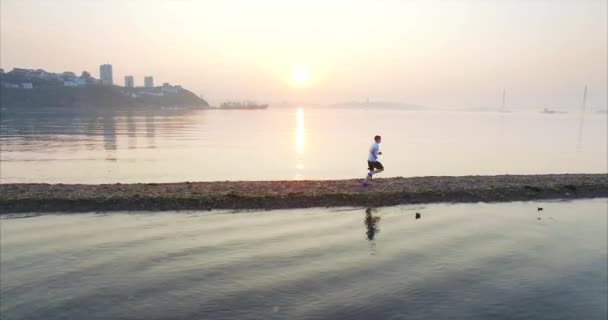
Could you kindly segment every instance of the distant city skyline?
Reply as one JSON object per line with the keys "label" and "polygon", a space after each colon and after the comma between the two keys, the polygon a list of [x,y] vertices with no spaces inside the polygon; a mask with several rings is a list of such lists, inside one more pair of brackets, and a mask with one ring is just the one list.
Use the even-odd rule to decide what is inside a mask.
{"label": "distant city skyline", "polygon": [[134,88],[135,86],[134,77],[129,75],[126,75],[124,79],[124,87],[129,88]]}
{"label": "distant city skyline", "polygon": [[102,64],[99,68],[99,74],[100,74],[99,78],[102,84],[107,85],[113,85],[113,69],[111,64]]}
{"label": "distant city skyline", "polygon": [[154,86],[154,80],[153,76],[145,76],[144,79],[144,87],[149,88],[155,87]]}
{"label": "distant city skyline", "polygon": [[607,104],[608,6],[606,1],[423,1],[294,2],[276,0],[255,2],[231,1],[121,1],[85,2],[73,0],[44,1],[22,0],[3,0],[0,4],[0,67],[9,72],[13,67],[49,70],[54,72],[87,70],[94,75],[102,63],[111,63],[114,85],[127,75],[142,80],[151,73],[161,82],[177,83],[215,103],[226,100],[253,99],[263,102],[326,103],[371,99],[447,108],[501,108],[503,89],[507,91],[506,108],[579,108],[584,86],[588,85],[588,106],[605,108]]}
{"label": "distant city skyline", "polygon": [[[17,77],[7,81],[3,81],[2,84],[10,87],[17,84],[9,82],[14,80],[29,81],[33,79],[63,81],[66,86],[83,86],[87,84],[99,84],[109,86],[122,86],[126,88],[138,88],[135,85],[135,78],[131,75],[124,76],[124,81],[122,85],[114,82],[112,65],[107,63],[99,66],[99,80],[94,77],[86,70],[81,71],[81,76],[77,76],[78,71],[67,70],[57,72],[54,70],[46,70],[42,68],[28,68],[16,67],[6,72],[0,67],[0,74],[5,74]],[[155,88],[153,76],[145,76],[140,87],[151,88]],[[163,82],[162,86],[166,88],[169,87],[177,87],[182,88],[182,85],[173,85],[169,82]],[[88,80],[93,80],[92,82]],[[30,86],[29,88],[34,88]]]}

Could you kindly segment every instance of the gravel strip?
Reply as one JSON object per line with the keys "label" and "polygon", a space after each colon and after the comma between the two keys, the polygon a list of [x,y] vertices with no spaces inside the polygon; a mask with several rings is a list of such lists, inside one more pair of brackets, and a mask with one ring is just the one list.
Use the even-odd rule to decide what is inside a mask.
{"label": "gravel strip", "polygon": [[454,202],[493,202],[550,199],[566,199],[608,197],[608,174],[555,174],[551,175],[513,175],[485,176],[390,178],[376,179],[367,187],[363,187],[360,179],[342,180],[297,181],[244,181],[114,184],[0,184],[0,214],[31,212],[81,212],[130,211],[237,209],[264,209],[351,206],[386,206],[417,203]]}

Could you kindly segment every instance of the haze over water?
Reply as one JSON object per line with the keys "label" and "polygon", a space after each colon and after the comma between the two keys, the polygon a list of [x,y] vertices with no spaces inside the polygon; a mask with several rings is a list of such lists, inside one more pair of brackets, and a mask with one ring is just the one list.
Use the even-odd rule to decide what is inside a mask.
{"label": "haze over water", "polygon": [[375,110],[303,107],[291,109],[272,108],[261,111],[225,111],[209,110],[176,112],[73,114],[37,113],[3,114],[0,135],[2,170],[1,183],[23,182],[85,183],[207,181],[225,180],[330,179],[359,178],[365,175],[368,148],[375,134],[383,135],[383,162],[386,168],[385,176],[468,175],[568,173],[606,173],[608,165],[607,154],[607,119],[605,114],[586,113],[582,129],[578,113],[546,115],[536,112],[515,112],[511,113],[479,112],[415,111],[383,109]]}

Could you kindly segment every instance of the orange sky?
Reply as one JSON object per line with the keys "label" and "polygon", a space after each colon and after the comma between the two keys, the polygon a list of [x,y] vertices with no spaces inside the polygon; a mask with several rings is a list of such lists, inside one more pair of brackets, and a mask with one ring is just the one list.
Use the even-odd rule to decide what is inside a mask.
{"label": "orange sky", "polygon": [[[169,82],[182,85],[214,103],[227,99],[251,98],[266,102],[288,101],[295,102],[326,103],[365,98],[406,102],[437,107],[494,107],[499,105],[503,88],[507,89],[509,106],[518,107],[546,107],[579,108],[584,84],[589,85],[589,101],[592,106],[605,107],[607,103],[607,1],[370,1],[197,1],[191,0],[157,1],[1,0],[1,66],[6,70],[14,67],[41,68],[55,72],[88,70],[98,77],[100,63],[112,63],[115,81],[121,85],[125,74],[135,75],[137,86],[142,84],[144,75],[154,75],[156,83]],[[305,85],[295,86],[291,77],[295,65],[309,66],[310,76]]]}

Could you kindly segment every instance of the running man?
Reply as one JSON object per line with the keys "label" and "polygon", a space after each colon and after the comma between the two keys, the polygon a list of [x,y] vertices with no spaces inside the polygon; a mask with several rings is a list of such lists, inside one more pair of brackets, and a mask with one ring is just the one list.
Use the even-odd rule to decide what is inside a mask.
{"label": "running man", "polygon": [[371,146],[369,151],[368,162],[368,173],[366,178],[366,182],[372,179],[374,174],[377,174],[384,171],[384,167],[378,160],[378,156],[383,154],[379,151],[381,140],[381,136],[377,135],[374,138],[374,142]]}

